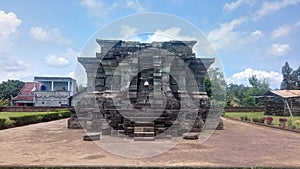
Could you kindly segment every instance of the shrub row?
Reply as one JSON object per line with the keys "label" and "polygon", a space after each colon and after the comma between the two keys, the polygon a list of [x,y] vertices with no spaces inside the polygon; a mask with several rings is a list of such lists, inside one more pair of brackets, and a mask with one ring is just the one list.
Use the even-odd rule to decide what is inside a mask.
{"label": "shrub row", "polygon": [[[37,115],[37,114],[23,116],[15,117],[9,117],[9,120],[5,119],[0,119],[0,129],[2,129],[19,126],[31,124],[42,122],[44,122],[61,119],[61,118],[65,118],[70,117],[70,111],[66,109],[67,110],[59,110],[54,113],[48,114],[41,114]],[[9,121],[9,125],[8,123]]]}
{"label": "shrub row", "polygon": [[244,116],[242,116],[239,118],[243,121],[251,121],[252,119],[252,122],[263,123],[265,122],[265,118],[264,117],[260,118],[256,118],[254,117],[251,119],[250,117]]}
{"label": "shrub row", "polygon": [[41,121],[40,118],[41,120],[41,116],[35,115],[30,115],[26,116],[14,117],[9,117],[9,119],[15,121],[15,124],[12,125],[16,126],[20,126],[28,124],[37,123]]}
{"label": "shrub row", "polygon": [[5,126],[6,119],[0,119],[0,129]]}
{"label": "shrub row", "polygon": [[252,118],[252,122],[263,123],[265,122],[265,118],[263,117],[261,118]]}
{"label": "shrub row", "polygon": [[239,118],[243,121],[251,121],[251,119],[247,116],[242,116]]}

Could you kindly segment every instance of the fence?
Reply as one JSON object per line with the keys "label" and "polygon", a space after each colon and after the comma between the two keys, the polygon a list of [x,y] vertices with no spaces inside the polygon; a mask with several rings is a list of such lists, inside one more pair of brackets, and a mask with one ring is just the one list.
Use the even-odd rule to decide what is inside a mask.
{"label": "fence", "polygon": [[7,106],[3,107],[0,107],[0,112],[41,112],[54,111],[60,109],[73,109],[73,107],[31,107],[27,106],[29,107],[23,106]]}
{"label": "fence", "polygon": [[263,112],[265,111],[265,107],[225,107],[224,110],[226,112]]}

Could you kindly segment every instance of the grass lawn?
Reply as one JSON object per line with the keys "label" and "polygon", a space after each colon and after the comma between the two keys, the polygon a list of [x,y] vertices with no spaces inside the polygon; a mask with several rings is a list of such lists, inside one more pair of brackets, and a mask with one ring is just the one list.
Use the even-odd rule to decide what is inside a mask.
{"label": "grass lawn", "polygon": [[[247,116],[247,117],[252,119],[253,118],[271,117],[273,117],[273,122],[271,123],[278,125],[279,123],[279,118],[284,118],[288,119],[291,117],[289,116],[276,116],[264,115],[264,112],[224,112],[226,118],[226,116],[228,117],[232,117],[238,119],[240,119],[241,116]],[[296,120],[300,120],[300,116],[294,116],[292,120],[292,124],[296,126]]]}
{"label": "grass lawn", "polygon": [[32,115],[37,115],[50,114],[54,114],[58,112],[0,112],[0,118],[9,120],[9,117],[18,117]]}
{"label": "grass lawn", "polygon": [[49,121],[54,120],[58,120],[58,119],[70,117],[70,110],[64,109],[60,109],[62,110],[59,110],[51,112],[0,112],[0,129],[4,129],[14,127],[31,124],[36,123]]}

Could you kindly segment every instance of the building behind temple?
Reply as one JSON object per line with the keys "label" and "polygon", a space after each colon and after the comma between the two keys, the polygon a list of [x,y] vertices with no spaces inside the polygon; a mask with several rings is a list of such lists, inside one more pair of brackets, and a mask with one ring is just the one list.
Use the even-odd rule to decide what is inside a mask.
{"label": "building behind temple", "polygon": [[265,99],[265,115],[287,116],[291,115],[298,116],[300,115],[300,90],[271,90],[273,91],[269,91],[264,95]]}
{"label": "building behind temple", "polygon": [[53,107],[70,106],[71,104],[71,96],[72,96],[77,93],[76,81],[73,79],[69,77],[44,77],[38,76],[40,77],[34,77],[34,82],[26,82],[25,84],[19,93],[14,99],[13,97],[13,105],[16,106],[32,106]]}

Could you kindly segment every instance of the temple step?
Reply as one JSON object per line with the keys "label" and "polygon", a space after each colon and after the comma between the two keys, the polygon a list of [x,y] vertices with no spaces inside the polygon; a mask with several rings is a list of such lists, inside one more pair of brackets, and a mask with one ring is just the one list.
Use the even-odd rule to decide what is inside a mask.
{"label": "temple step", "polygon": [[134,125],[136,127],[154,127],[154,122],[150,121],[152,122],[149,121],[145,122],[136,121]]}
{"label": "temple step", "polygon": [[153,132],[136,132],[135,130],[134,135],[134,137],[154,137],[155,133]]}
{"label": "temple step", "polygon": [[134,127],[134,132],[154,132],[154,127]]}
{"label": "temple step", "polygon": [[159,122],[163,122],[171,120],[171,118],[169,117],[157,117],[153,116],[155,117],[132,117],[128,118],[132,121],[139,122],[154,122],[152,121]]}
{"label": "temple step", "polygon": [[134,137],[134,141],[151,141],[155,140],[155,133],[154,122],[135,122],[134,133],[133,132]]}
{"label": "temple step", "polygon": [[134,141],[155,141],[155,137],[134,137]]}

